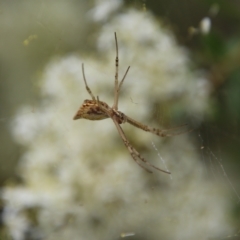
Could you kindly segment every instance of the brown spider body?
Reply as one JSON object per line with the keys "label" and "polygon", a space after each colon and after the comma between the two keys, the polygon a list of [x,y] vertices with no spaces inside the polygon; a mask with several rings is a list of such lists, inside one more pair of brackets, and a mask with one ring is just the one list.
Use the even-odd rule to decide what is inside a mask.
{"label": "brown spider body", "polygon": [[161,130],[155,128],[151,128],[129,117],[123,113],[118,110],[118,103],[119,93],[122,85],[124,81],[130,67],[127,68],[127,70],[119,84],[118,79],[118,69],[119,65],[117,37],[115,32],[116,54],[115,64],[116,70],[115,74],[114,95],[114,102],[113,107],[109,107],[109,105],[104,102],[100,101],[98,97],[96,98],[91,91],[87,84],[84,71],[84,65],[82,64],[83,77],[86,89],[92,98],[92,100],[85,100],[73,118],[75,120],[83,118],[90,120],[100,120],[108,118],[112,119],[122,139],[124,144],[129,151],[134,161],[141,167],[147,171],[151,173],[153,172],[148,168],[153,168],[166,173],[170,174],[170,172],[159,168],[150,163],[144,158],[140,154],[130,143],[127,139],[123,130],[120,124],[127,122],[128,123],[147,132],[150,132],[158,136],[163,137],[167,137],[184,133],[192,131],[187,129],[186,130],[187,124],[182,125],[174,128]]}
{"label": "brown spider body", "polygon": [[73,118],[73,120],[82,119],[80,118],[91,120],[101,120],[115,116],[116,120],[119,124],[125,123],[127,120],[127,116],[121,112],[111,108],[104,102],[97,100],[84,100],[83,104],[81,106]]}
{"label": "brown spider body", "polygon": [[75,115],[73,119],[75,120],[83,118],[85,119],[92,120],[102,120],[110,117],[98,106],[101,106],[109,110],[110,110],[110,108],[105,102],[94,100],[84,100],[83,104],[82,105],[79,109]]}

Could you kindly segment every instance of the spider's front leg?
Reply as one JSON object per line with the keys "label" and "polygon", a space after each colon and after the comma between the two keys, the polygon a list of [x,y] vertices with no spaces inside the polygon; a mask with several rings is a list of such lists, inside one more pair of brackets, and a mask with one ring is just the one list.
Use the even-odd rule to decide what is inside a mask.
{"label": "spider's front leg", "polygon": [[114,103],[112,108],[116,110],[117,111],[118,109],[118,105],[119,93],[122,85],[130,68],[130,65],[127,69],[119,85],[118,78],[119,61],[118,50],[118,45],[116,32],[114,33],[115,37],[116,50],[115,67],[115,74],[114,91]]}
{"label": "spider's front leg", "polygon": [[[143,157],[140,154],[130,143],[127,139],[119,123],[120,119],[116,116],[120,116],[121,114],[125,115],[124,114],[118,111],[115,113],[119,115],[114,115],[112,118],[113,121],[116,126],[120,136],[121,137],[123,141],[125,146],[126,146],[130,153],[134,161],[141,167],[147,171],[147,172],[152,173],[152,171],[147,167],[153,168],[159,171],[161,171],[165,173],[170,174],[170,172],[157,167],[150,163]],[[148,167],[144,166],[147,165]]]}

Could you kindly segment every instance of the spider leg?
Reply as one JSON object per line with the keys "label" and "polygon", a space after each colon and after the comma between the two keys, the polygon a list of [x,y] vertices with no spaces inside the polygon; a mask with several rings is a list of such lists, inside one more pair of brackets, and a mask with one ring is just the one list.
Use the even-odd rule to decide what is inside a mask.
{"label": "spider leg", "polygon": [[128,72],[130,68],[130,66],[128,66],[128,67],[123,77],[123,78],[120,83],[117,90],[117,100],[119,97],[119,93],[122,85]]}
{"label": "spider leg", "polygon": [[127,140],[123,131],[121,127],[114,118],[113,121],[114,122],[121,137],[123,141],[125,146],[126,146],[130,153],[133,159],[139,166],[145,170],[150,173],[152,173],[152,171],[151,171],[144,166],[140,164],[137,158],[136,157],[135,152],[134,154],[134,150],[130,145],[130,144]]}
{"label": "spider leg", "polygon": [[118,70],[119,64],[118,49],[118,45],[116,31],[114,34],[115,38],[116,50],[115,67],[116,71],[115,69],[115,79],[114,94],[114,101],[113,108],[117,110],[118,108],[118,93],[117,95],[118,87]]}
{"label": "spider leg", "polygon": [[136,156],[140,159],[146,164],[151,167],[156,169],[162,172],[169,174],[172,174],[170,172],[157,167],[150,163],[144,158],[140,155],[140,154],[136,149],[132,147],[134,152]]}
{"label": "spider leg", "polygon": [[114,95],[114,103],[112,108],[116,110],[118,110],[118,105],[119,93],[122,85],[130,68],[130,65],[127,69],[119,85],[118,84],[118,70],[119,64],[118,49],[118,45],[116,32],[114,33],[115,37],[116,51],[115,67],[116,66],[115,78]]}
{"label": "spider leg", "polygon": [[90,89],[87,84],[87,82],[85,76],[84,68],[84,64],[82,62],[82,72],[85,85],[86,89],[91,96],[93,100],[96,100]]}
{"label": "spider leg", "polygon": [[99,96],[97,96],[97,102],[96,100],[97,106],[100,106],[99,102],[100,100],[99,101]]}
{"label": "spider leg", "polygon": [[150,173],[152,173],[152,171],[147,168],[143,165],[140,164],[138,160],[139,159],[143,162],[150,167],[154,168],[165,173],[166,173],[170,174],[171,173],[155,166],[150,163],[140,155],[140,154],[130,143],[126,138],[126,137],[121,127],[115,118],[113,116],[113,122],[114,122],[121,137],[125,145],[129,151],[134,161],[141,167],[145,170]]}
{"label": "spider leg", "polygon": [[150,132],[161,137],[169,137],[186,133],[193,131],[195,129],[188,129],[188,124],[184,124],[176,127],[162,130],[155,128],[148,127],[148,126],[141,123],[131,118],[126,115],[125,114],[126,119],[126,123],[127,122],[132,125],[143,130],[147,132]]}

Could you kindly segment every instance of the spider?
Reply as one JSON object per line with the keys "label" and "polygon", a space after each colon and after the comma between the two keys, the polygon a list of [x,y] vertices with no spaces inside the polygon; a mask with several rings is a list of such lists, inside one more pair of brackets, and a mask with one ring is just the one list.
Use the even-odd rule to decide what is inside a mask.
{"label": "spider", "polygon": [[[128,123],[147,132],[150,132],[157,135],[161,137],[168,137],[185,133],[190,131],[188,130],[181,130],[188,125],[184,124],[174,128],[166,129],[162,130],[154,128],[151,128],[129,117],[120,111],[119,112],[118,107],[119,93],[130,67],[128,67],[122,79],[119,84],[118,75],[119,62],[118,49],[118,44],[116,32],[114,33],[115,39],[116,50],[115,67],[115,72],[114,95],[114,102],[112,108],[106,103],[99,100],[99,96],[95,97],[87,84],[84,69],[84,64],[82,64],[82,70],[83,78],[87,92],[88,92],[92,99],[93,100],[85,100],[75,115],[74,114],[73,120],[81,119],[82,118],[90,120],[100,120],[108,118],[112,119],[124,144],[130,153],[133,159],[137,164],[151,174],[153,171],[149,169],[155,169],[165,173],[170,174],[170,172],[157,167],[150,163],[143,157],[140,154],[131,144],[127,139],[123,130],[119,124]],[[178,132],[172,132],[172,130],[177,131]]]}

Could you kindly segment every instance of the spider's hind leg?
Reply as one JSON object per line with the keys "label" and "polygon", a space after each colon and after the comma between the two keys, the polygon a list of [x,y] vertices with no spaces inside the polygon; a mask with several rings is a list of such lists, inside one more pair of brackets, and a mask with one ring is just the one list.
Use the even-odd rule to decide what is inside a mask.
{"label": "spider's hind leg", "polygon": [[86,89],[92,98],[92,100],[96,100],[94,95],[92,93],[89,87],[88,87],[85,75],[84,69],[84,65],[82,62],[82,72],[85,85]]}

